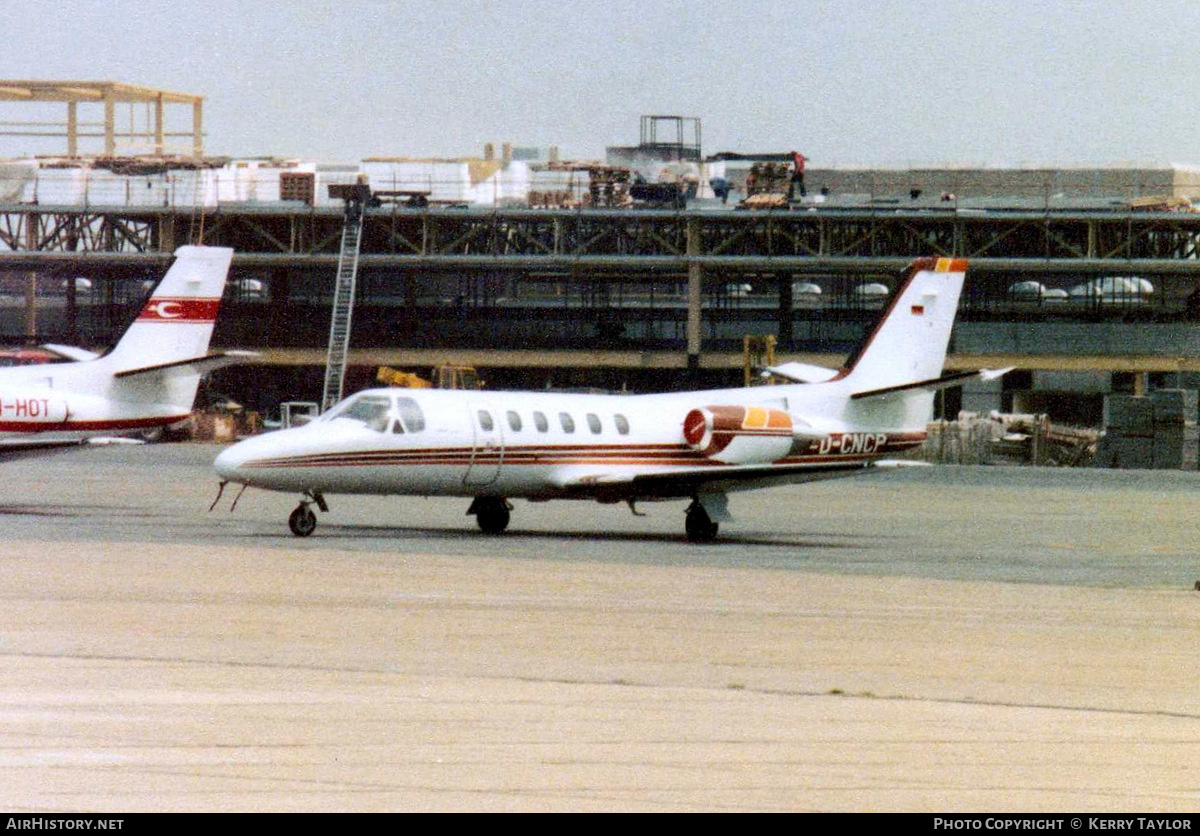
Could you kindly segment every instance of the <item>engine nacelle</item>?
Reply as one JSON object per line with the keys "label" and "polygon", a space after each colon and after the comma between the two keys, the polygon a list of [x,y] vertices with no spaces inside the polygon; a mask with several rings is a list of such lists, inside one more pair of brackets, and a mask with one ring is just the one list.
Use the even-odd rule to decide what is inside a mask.
{"label": "engine nacelle", "polygon": [[684,438],[692,448],[718,461],[731,464],[766,463],[775,461],[786,456],[792,448],[794,438],[798,437],[792,416],[782,410],[758,406],[740,406],[713,405],[689,410],[683,422]]}

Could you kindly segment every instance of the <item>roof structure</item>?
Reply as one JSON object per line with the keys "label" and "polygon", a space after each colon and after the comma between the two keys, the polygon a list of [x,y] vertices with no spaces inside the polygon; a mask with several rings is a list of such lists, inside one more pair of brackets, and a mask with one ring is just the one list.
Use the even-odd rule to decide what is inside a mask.
{"label": "roof structure", "polygon": [[[144,139],[151,145],[154,154],[161,156],[167,152],[166,139],[170,137],[191,137],[191,155],[198,158],[203,155],[202,114],[203,96],[111,81],[88,81],[14,80],[0,79],[0,101],[37,103],[61,102],[67,105],[66,123],[18,122],[0,123],[0,136],[66,137],[68,156],[79,156],[79,137],[104,137],[104,156],[115,156],[117,152],[117,138]],[[131,125],[127,133],[117,133],[115,108],[118,103],[145,104],[153,110],[153,120],[144,131],[138,131]],[[167,104],[192,106],[192,131],[168,133],[164,126],[164,109]],[[78,107],[81,103],[103,105],[104,114],[103,123],[79,123]],[[81,128],[101,127],[103,132],[80,131]]]}

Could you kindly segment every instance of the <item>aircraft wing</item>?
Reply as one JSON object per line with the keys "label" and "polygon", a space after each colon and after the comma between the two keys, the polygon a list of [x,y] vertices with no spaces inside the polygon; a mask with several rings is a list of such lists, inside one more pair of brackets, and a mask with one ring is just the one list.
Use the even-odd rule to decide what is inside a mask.
{"label": "aircraft wing", "polygon": [[84,441],[79,439],[72,440],[50,441],[39,440],[35,437],[28,438],[18,437],[8,437],[0,440],[0,460],[9,461],[60,453],[73,449],[81,449],[84,445]]}
{"label": "aircraft wing", "polygon": [[755,465],[685,468],[662,472],[620,471],[602,471],[576,466],[561,469],[552,481],[566,494],[615,501],[633,498],[663,498],[686,497],[705,492],[723,492],[857,475],[875,469],[875,463],[856,461],[811,465]]}
{"label": "aircraft wing", "polygon": [[124,370],[115,373],[113,377],[122,378],[146,374],[157,374],[161,373],[183,375],[203,374],[218,368],[249,361],[258,356],[258,352],[240,351],[229,351],[170,363]]}

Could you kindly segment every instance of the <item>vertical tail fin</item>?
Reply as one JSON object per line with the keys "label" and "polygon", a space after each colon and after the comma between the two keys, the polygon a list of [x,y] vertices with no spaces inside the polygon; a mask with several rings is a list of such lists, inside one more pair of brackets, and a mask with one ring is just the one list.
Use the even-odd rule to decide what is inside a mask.
{"label": "vertical tail fin", "polygon": [[222,247],[182,246],[175,251],[175,260],[138,315],[105,359],[114,373],[192,360],[204,356],[207,352],[234,250]]}
{"label": "vertical tail fin", "polygon": [[964,259],[924,258],[916,261],[910,266],[903,282],[873,330],[849,361],[839,377],[847,381],[855,392],[883,389],[937,378],[942,371],[968,263]]}
{"label": "vertical tail fin", "polygon": [[[233,254],[231,248],[184,246],[176,250],[175,260],[140,312],[111,351],[97,360],[78,365],[79,385],[104,386],[104,378],[113,381],[106,394],[116,401],[141,405],[139,409],[171,415],[187,414],[192,408],[201,376],[201,366],[191,362],[206,356]],[[90,374],[89,368],[105,372],[100,376]]]}

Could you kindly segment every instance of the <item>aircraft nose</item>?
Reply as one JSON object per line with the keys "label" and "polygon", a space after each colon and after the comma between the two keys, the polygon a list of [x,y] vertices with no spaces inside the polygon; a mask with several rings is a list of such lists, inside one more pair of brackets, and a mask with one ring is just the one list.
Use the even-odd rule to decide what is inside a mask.
{"label": "aircraft nose", "polygon": [[243,444],[235,444],[220,453],[214,461],[214,467],[218,475],[223,479],[230,481],[241,481],[241,468],[246,459],[246,450],[240,449]]}

